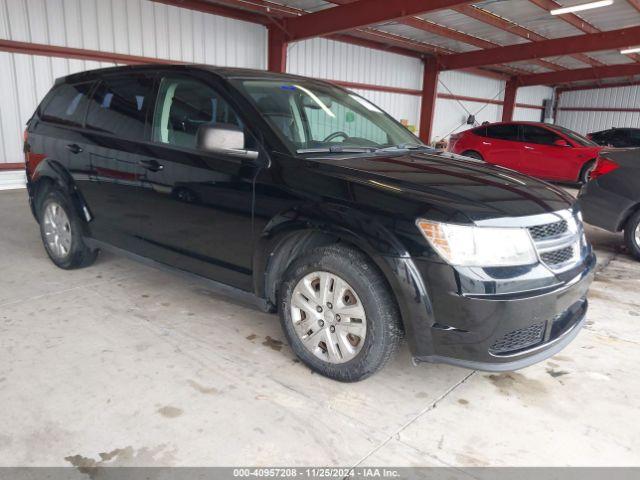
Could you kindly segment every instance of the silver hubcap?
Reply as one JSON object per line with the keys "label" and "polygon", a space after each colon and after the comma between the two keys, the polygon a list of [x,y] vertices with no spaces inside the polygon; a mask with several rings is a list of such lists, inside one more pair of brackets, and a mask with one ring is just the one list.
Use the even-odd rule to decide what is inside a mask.
{"label": "silver hubcap", "polygon": [[72,236],[69,219],[64,209],[57,202],[51,202],[46,205],[43,219],[44,225],[44,231],[46,242],[51,253],[58,258],[63,258],[70,252]]}
{"label": "silver hubcap", "polygon": [[640,222],[636,227],[634,234],[635,242],[638,247],[640,247]]}
{"label": "silver hubcap", "polygon": [[317,357],[324,361],[335,364],[344,363],[354,358],[361,351],[366,335],[366,315],[360,299],[353,288],[344,280],[336,275],[326,272],[313,272],[302,278],[294,288],[291,301],[291,314],[295,331],[305,347]]}

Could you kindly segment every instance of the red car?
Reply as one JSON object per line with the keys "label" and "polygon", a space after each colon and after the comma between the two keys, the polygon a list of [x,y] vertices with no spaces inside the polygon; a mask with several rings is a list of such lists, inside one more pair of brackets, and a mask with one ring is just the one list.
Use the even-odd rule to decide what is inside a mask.
{"label": "red car", "polygon": [[484,125],[450,136],[449,151],[512,169],[529,175],[547,180],[586,183],[600,151],[603,147],[575,132],[559,126],[532,122],[508,122]]}

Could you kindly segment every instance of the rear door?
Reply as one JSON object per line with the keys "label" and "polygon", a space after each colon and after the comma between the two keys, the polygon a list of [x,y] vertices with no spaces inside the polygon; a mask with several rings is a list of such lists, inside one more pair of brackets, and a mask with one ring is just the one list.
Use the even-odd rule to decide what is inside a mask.
{"label": "rear door", "polygon": [[488,125],[486,129],[486,136],[480,139],[481,145],[481,152],[484,158],[487,162],[516,170],[520,168],[520,159],[522,146],[519,141],[518,124],[496,124],[494,125]]}
{"label": "rear door", "polygon": [[[574,176],[572,159],[575,154],[574,149],[564,137],[549,129],[534,125],[523,124],[521,128],[523,144],[522,163],[522,171],[539,178],[568,180]],[[566,145],[555,145],[555,141],[565,140]]]}
{"label": "rear door", "polygon": [[154,96],[154,77],[150,74],[127,73],[106,76],[97,84],[89,104],[85,124],[86,152],[89,164],[89,174],[83,193],[94,218],[90,223],[92,235],[98,239],[119,247],[142,254],[145,246],[136,238],[140,223],[139,197],[142,190],[154,188],[147,178],[149,159],[144,141],[147,137],[147,119]]}
{"label": "rear door", "polygon": [[202,127],[233,127],[246,130],[246,149],[256,150],[256,145],[229,98],[220,93],[219,87],[211,75],[196,73],[192,75],[169,73],[160,78],[152,125],[151,138],[145,153],[157,168],[146,172],[144,179],[155,187],[146,189],[136,198],[141,220],[138,238],[145,243],[145,255],[163,263],[246,290],[253,289],[252,265],[253,255],[253,221],[252,217],[253,181],[260,168],[257,161],[232,150],[205,151],[199,147],[199,132]]}
{"label": "rear door", "polygon": [[70,173],[78,187],[83,191],[89,172],[89,166],[88,157],[85,151],[85,139],[83,135],[82,126],[87,106],[88,97],[95,83],[90,81],[70,84],[66,82],[54,87],[43,102],[39,112],[38,119],[29,136],[30,150],[28,156],[27,168],[30,179],[40,162],[46,158],[50,161],[59,163]]}

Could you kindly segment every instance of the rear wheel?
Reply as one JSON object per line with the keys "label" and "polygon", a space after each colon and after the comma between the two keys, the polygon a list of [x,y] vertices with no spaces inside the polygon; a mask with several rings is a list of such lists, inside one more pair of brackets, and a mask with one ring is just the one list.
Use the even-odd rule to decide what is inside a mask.
{"label": "rear wheel", "polygon": [[402,331],[399,312],[394,298],[382,275],[364,254],[350,247],[336,245],[316,249],[294,261],[285,273],[279,292],[281,324],[290,345],[298,357],[313,370],[335,380],[349,382],[362,380],[379,370],[391,359],[398,349],[402,339]]}
{"label": "rear wheel", "polygon": [[593,170],[594,170],[595,166],[595,161],[591,161],[587,162],[582,168],[580,174],[579,182],[582,184],[585,184],[590,181],[590,175]]}
{"label": "rear wheel", "polygon": [[91,265],[95,260],[99,251],[90,249],[84,242],[82,221],[72,207],[70,200],[60,191],[53,189],[45,193],[39,204],[39,215],[41,235],[45,249],[51,260],[59,267],[65,269],[73,269]]}
{"label": "rear wheel", "polygon": [[638,260],[640,260],[640,210],[639,210],[630,217],[625,226],[624,232],[626,245],[632,255]]}
{"label": "rear wheel", "polygon": [[480,160],[484,160],[484,159],[480,153],[476,151],[474,151],[468,150],[470,151],[466,151],[461,155],[468,157]]}

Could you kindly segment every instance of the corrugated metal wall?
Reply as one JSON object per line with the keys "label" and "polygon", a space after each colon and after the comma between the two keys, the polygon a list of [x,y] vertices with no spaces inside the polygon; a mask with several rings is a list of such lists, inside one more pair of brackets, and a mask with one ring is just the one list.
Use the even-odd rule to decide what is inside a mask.
{"label": "corrugated metal wall", "polygon": [[[266,69],[266,30],[263,26],[143,0],[0,0],[0,38],[19,41],[38,43],[208,64]],[[22,161],[21,140],[24,124],[57,77],[84,70],[105,67],[111,64],[88,61],[61,59],[0,52],[0,163],[16,163]]]}
{"label": "corrugated metal wall", "polygon": [[566,111],[561,110],[565,108],[640,109],[640,85],[601,89],[570,91],[560,94],[558,113],[556,122],[560,125],[584,134],[616,127],[629,127],[640,128],[640,111],[633,112],[615,111],[582,111],[578,110]]}
{"label": "corrugated metal wall", "polygon": [[[288,48],[287,63],[287,72],[322,79],[337,80],[419,90],[422,88],[422,62],[418,59],[344,43],[323,39],[313,39],[290,44]],[[380,107],[398,120],[405,119],[417,128],[420,114],[420,97],[412,95],[352,89]]]}
{"label": "corrugated metal wall", "polygon": [[[517,90],[516,103],[542,106],[544,101],[553,99],[554,92],[553,88],[546,86],[533,86],[529,87],[522,87]],[[539,109],[516,107],[514,113],[514,120],[525,121],[532,121],[539,122],[542,118],[543,111]]]}
{"label": "corrugated metal wall", "polygon": [[[455,100],[439,98],[436,103],[434,126],[431,139],[438,140],[446,138],[453,133],[473,128],[465,123],[469,115],[474,115],[478,124],[485,121],[494,122],[501,118],[502,107],[498,105],[476,102]],[[482,77],[464,72],[458,71],[447,71],[439,74],[438,94],[449,94],[488,99],[502,100],[504,91],[504,81]]]}

